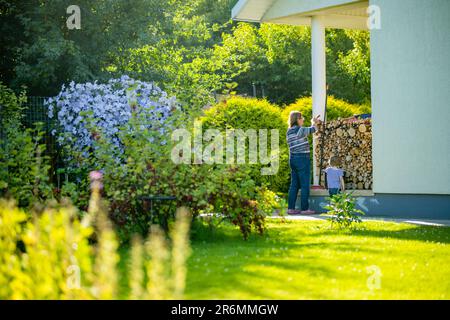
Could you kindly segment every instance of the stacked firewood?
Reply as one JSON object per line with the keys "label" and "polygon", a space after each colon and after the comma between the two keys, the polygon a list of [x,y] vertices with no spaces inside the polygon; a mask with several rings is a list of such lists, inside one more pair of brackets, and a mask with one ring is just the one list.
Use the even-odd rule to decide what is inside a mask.
{"label": "stacked firewood", "polygon": [[[330,121],[320,126],[319,131],[316,135],[317,139],[316,157],[318,169],[320,168],[321,158],[322,156],[322,172],[321,185],[325,187],[325,174],[323,171],[328,165],[329,158],[336,155],[341,161],[341,168],[345,170],[345,181],[347,189],[366,190],[372,190],[373,179],[372,170],[372,130],[371,119],[361,119],[352,118],[348,119],[341,119]],[[323,152],[321,149],[323,143]]]}

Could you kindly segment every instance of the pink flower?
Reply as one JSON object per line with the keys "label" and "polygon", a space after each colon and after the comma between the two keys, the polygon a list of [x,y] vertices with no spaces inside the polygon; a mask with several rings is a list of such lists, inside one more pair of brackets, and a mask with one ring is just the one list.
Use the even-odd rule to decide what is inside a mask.
{"label": "pink flower", "polygon": [[103,175],[102,174],[100,171],[91,171],[89,175],[90,179],[93,181],[97,181],[101,180]]}

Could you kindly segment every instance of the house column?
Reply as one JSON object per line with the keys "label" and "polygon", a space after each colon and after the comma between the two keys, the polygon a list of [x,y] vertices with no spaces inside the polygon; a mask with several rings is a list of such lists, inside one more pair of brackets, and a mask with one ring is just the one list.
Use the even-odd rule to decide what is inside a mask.
{"label": "house column", "polygon": [[[312,111],[313,117],[320,115],[320,119],[324,120],[326,94],[326,73],[325,32],[325,28],[322,16],[313,16],[311,22],[311,36],[312,58]],[[317,170],[317,163],[321,159],[316,159],[315,152],[313,154],[313,184],[318,186],[319,180],[319,170]],[[313,149],[316,150],[317,144],[315,135],[313,138]]]}

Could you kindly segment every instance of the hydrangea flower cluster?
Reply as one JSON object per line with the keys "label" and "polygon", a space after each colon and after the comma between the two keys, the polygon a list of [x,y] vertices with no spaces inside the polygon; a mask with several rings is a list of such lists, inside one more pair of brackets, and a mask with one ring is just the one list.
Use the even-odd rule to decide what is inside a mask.
{"label": "hydrangea flower cluster", "polygon": [[[72,81],[66,88],[63,84],[61,92],[55,97],[46,100],[45,104],[48,108],[48,117],[53,118],[56,113],[59,130],[57,140],[60,145],[70,145],[80,151],[92,146],[96,135],[90,131],[87,124],[91,121],[107,139],[120,148],[120,141],[117,134],[121,127],[128,123],[132,115],[132,111],[136,110],[144,121],[146,128],[157,130],[161,136],[167,132],[168,119],[172,111],[178,108],[175,97],[168,97],[167,93],[162,90],[154,84],[135,80],[125,75],[118,79],[111,79],[106,84],[90,83],[76,84]],[[56,129],[51,132],[56,135]]]}

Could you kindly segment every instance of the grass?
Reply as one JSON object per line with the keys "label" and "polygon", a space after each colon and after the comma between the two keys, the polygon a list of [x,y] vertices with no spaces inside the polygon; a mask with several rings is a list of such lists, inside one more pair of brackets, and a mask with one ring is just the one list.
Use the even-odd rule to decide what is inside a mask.
{"label": "grass", "polygon": [[[267,233],[263,236],[253,235],[245,242],[236,228],[230,225],[222,225],[216,229],[210,229],[201,222],[194,224],[192,231],[192,254],[188,262],[188,276],[185,295],[185,299],[450,299],[450,228],[423,226],[383,222],[364,222],[357,231],[340,231],[331,229],[328,221],[282,221],[269,220]],[[381,272],[379,289],[368,284],[375,276],[374,269]],[[122,264],[126,263],[128,252],[124,248]],[[126,274],[121,283],[126,286]]]}

